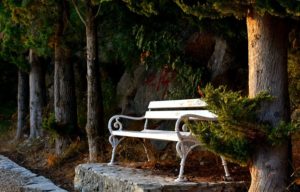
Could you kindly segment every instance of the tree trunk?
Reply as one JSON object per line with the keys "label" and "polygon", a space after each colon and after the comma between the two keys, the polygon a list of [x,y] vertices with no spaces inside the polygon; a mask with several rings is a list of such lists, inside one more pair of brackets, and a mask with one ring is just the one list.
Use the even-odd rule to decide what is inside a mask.
{"label": "tree trunk", "polygon": [[67,48],[65,44],[62,47],[62,43],[64,35],[63,29],[65,28],[64,19],[65,14],[67,11],[67,2],[62,0],[59,4],[60,11],[59,9],[59,22],[57,26],[56,36],[55,51],[54,81],[54,106],[56,125],[57,123],[56,132],[58,133],[58,137],[56,139],[56,154],[61,155],[64,149],[68,144],[70,139],[70,135],[77,130],[77,112],[75,90],[75,86],[73,65],[71,61],[71,56],[70,49]]}
{"label": "tree trunk", "polygon": [[[271,102],[262,106],[262,110],[259,115],[259,120],[270,122],[273,127],[275,127],[282,121],[289,122],[289,103],[288,94],[287,71],[287,27],[286,22],[282,19],[274,17],[266,13],[262,16],[254,12],[250,12],[247,18],[249,64],[249,97],[252,98],[262,91],[268,91],[275,99]],[[251,164],[250,166],[251,180],[250,192],[276,191],[285,191],[288,181],[288,146],[287,141],[280,145],[273,146],[267,143],[261,143],[255,149]]]}
{"label": "tree trunk", "polygon": [[[73,66],[70,60],[70,55],[69,50],[63,50],[61,47],[57,46],[55,48],[55,58],[54,81],[54,104],[55,118],[57,125],[57,131],[61,137],[56,139],[56,152],[59,156],[68,142],[63,140],[68,140],[69,135],[77,129],[77,110],[76,105],[75,86],[74,79]],[[58,130],[62,128],[64,130]]]}
{"label": "tree trunk", "polygon": [[86,35],[87,57],[87,119],[86,130],[88,139],[89,151],[89,161],[93,162],[97,161],[99,136],[103,136],[104,129],[103,128],[103,110],[101,89],[99,67],[97,54],[98,54],[97,34],[96,15],[96,10],[93,6],[90,0],[85,0],[87,9],[86,16]]}
{"label": "tree trunk", "polygon": [[30,134],[29,139],[33,139],[42,136],[42,111],[44,103],[44,85],[43,70],[41,64],[38,60],[37,56],[34,53],[32,49],[30,49],[29,54],[29,61],[31,68],[29,76],[30,102]]}
{"label": "tree trunk", "polygon": [[29,89],[29,84],[28,73],[24,72],[19,69],[18,74],[18,113],[17,128],[16,133],[15,140],[19,140],[21,137],[23,133],[26,126],[26,116],[29,110],[28,111]]}

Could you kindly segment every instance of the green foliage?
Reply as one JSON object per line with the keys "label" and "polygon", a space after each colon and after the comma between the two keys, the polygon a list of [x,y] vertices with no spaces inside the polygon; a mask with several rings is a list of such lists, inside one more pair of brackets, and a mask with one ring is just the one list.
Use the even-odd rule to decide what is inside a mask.
{"label": "green foliage", "polygon": [[160,28],[158,31],[154,31],[153,28],[145,25],[141,25],[133,27],[133,34],[135,35],[136,43],[137,47],[140,49],[143,54],[141,56],[141,62],[147,65],[147,67],[150,65],[159,67],[168,64],[173,66],[177,64],[179,59],[181,47],[181,43],[178,37],[173,32],[178,30],[177,26],[173,25],[168,25],[168,29],[164,28]]}
{"label": "green foliage", "polygon": [[121,1],[125,2],[127,7],[132,11],[140,15],[146,16],[149,17],[153,15],[157,15],[158,14],[157,5],[158,3],[154,1],[148,0],[123,0]]}
{"label": "green foliage", "polygon": [[[136,64],[143,63],[148,67],[159,67],[176,63],[183,54],[183,42],[190,32],[189,29],[191,29],[189,20],[183,17],[174,4],[168,1],[168,10],[163,2],[158,5],[164,5],[163,7],[157,6],[160,10],[164,10],[164,12],[159,12],[159,15],[154,15],[149,18],[144,15],[137,15],[136,12],[130,12],[124,3],[113,1],[109,3],[103,4],[101,9],[103,10],[100,15],[101,20],[100,31],[101,36],[100,40],[101,60],[105,62],[113,62],[120,61],[124,63],[126,68],[130,68]],[[138,3],[143,1],[132,1],[132,3]]]}
{"label": "green foliage", "polygon": [[29,66],[24,56],[25,51],[24,46],[21,42],[22,42],[21,35],[24,31],[24,29],[18,25],[12,22],[11,17],[12,17],[11,12],[8,5],[4,3],[2,5],[1,3],[0,16],[0,32],[1,30],[0,47],[1,51],[0,53],[0,57],[4,60],[10,63],[17,65],[17,66],[25,71],[29,69]]}
{"label": "green foliage", "polygon": [[56,138],[60,135],[57,132],[57,124],[55,119],[55,115],[54,113],[50,113],[48,117],[44,117],[42,123],[42,128],[48,132],[50,133],[53,138]]}
{"label": "green foliage", "polygon": [[55,16],[55,7],[52,1],[34,1],[30,0],[18,1],[11,1],[5,0],[2,5],[0,9],[0,30],[2,38],[0,38],[1,48],[1,57],[7,61],[16,65],[20,68],[25,71],[29,71],[29,65],[26,57],[29,49],[34,49],[35,53],[41,56],[46,56],[50,54],[51,50],[49,46],[49,41],[50,37],[53,33],[53,19]]}
{"label": "green foliage", "polygon": [[220,121],[229,122],[232,124],[238,124],[239,121],[254,123],[258,121],[256,116],[260,108],[262,102],[271,101],[273,98],[266,92],[262,92],[254,98],[250,99],[241,95],[241,92],[236,92],[229,90],[227,90],[225,86],[221,86],[215,90],[210,84],[205,87],[204,91],[205,95],[205,100],[208,104],[208,108],[213,112],[217,114]]}
{"label": "green foliage", "polygon": [[191,130],[198,140],[205,144],[210,151],[217,154],[221,154],[228,159],[241,165],[246,166],[250,157],[252,149],[251,143],[243,137],[236,136],[229,136],[226,130],[223,129],[220,124],[213,122],[199,122],[201,123],[191,126],[190,125]]}
{"label": "green foliage", "polygon": [[43,118],[42,124],[42,128],[48,132],[53,138],[57,138],[59,136],[69,137],[72,136],[72,132],[73,134],[75,129],[74,125],[68,124],[61,124],[56,121],[55,115],[54,113],[50,113],[48,116]]}
{"label": "green foliage", "polygon": [[171,89],[169,94],[169,98],[175,99],[190,98],[195,98],[199,96],[199,95],[198,91],[197,93],[198,85],[199,87],[202,81],[202,70],[203,69],[199,68],[194,69],[192,66],[185,64],[186,65],[182,64],[181,65],[176,67],[174,65],[174,68],[176,72],[176,81],[175,85]]}
{"label": "green foliage", "polygon": [[48,44],[50,36],[53,34],[53,23],[56,16],[56,9],[55,5],[53,1],[23,1],[22,5],[19,6],[12,3],[8,3],[11,14],[11,21],[16,25],[17,25],[23,29],[21,34],[21,42],[18,42],[28,49],[33,48],[38,55],[43,56],[50,54],[50,49]]}
{"label": "green foliage", "polygon": [[[140,55],[140,62],[145,64],[147,68],[152,67],[156,67],[158,68],[167,65],[171,66],[191,64],[185,54],[185,49],[186,41],[193,33],[201,31],[218,34],[231,38],[235,40],[246,37],[245,26],[241,26],[241,22],[234,20],[231,18],[218,21],[207,20],[200,21],[191,17],[187,17],[174,2],[164,0],[156,1],[141,0],[137,1],[130,0],[126,0],[126,6],[130,8],[130,10],[141,15],[141,16],[133,14],[131,15],[136,20],[132,28],[132,33],[134,37],[136,45],[135,49],[139,51]],[[155,13],[151,14],[151,10],[155,10]],[[131,44],[129,43],[129,47],[131,50]],[[147,6],[154,8],[152,9],[148,8]],[[204,8],[202,9],[206,10],[208,9]]]}
{"label": "green foliage", "polygon": [[255,9],[259,13],[263,14],[267,12],[272,15],[277,16],[299,16],[300,12],[300,2],[295,0],[294,1],[278,0],[258,0],[254,1],[250,0],[212,0],[200,1],[174,0],[175,2],[186,14],[193,15],[200,19],[207,18],[218,19],[224,17],[233,16],[239,19],[246,16],[249,9]]}
{"label": "green foliage", "polygon": [[99,28],[100,34],[99,48],[100,50],[100,59],[102,62],[109,63],[121,62],[125,64],[129,68],[139,62],[139,51],[134,40],[134,36],[132,32],[132,29],[137,22],[138,22],[136,16],[132,13],[124,6],[123,6],[117,1],[113,1],[108,3],[104,3],[101,7],[101,11],[99,16],[100,20]]}
{"label": "green foliage", "polygon": [[296,124],[288,123],[281,121],[275,128],[271,128],[267,136],[268,136],[268,140],[274,145],[282,144],[281,143],[281,142],[286,140],[291,134],[299,130],[300,129],[300,125],[295,123]]}
{"label": "green foliage", "polygon": [[246,164],[252,154],[252,149],[262,141],[263,141],[272,145],[277,145],[284,141],[289,137],[291,133],[299,129],[299,126],[284,122],[279,123],[276,127],[272,127],[270,123],[260,121],[257,117],[260,111],[261,105],[267,102],[271,102],[275,99],[266,92],[262,92],[254,98],[243,97],[240,92],[236,92],[228,90],[224,86],[214,89],[211,85],[207,85],[204,91],[205,95],[204,100],[207,102],[209,110],[218,115],[218,122],[206,122],[204,121],[191,126],[193,133],[197,135],[198,139],[207,145],[210,150],[223,155],[235,162],[242,164]]}
{"label": "green foliage", "polygon": [[208,1],[193,1],[192,3],[190,2],[185,3],[185,1],[181,0],[174,0],[175,3],[181,8],[184,13],[195,16],[199,19],[201,19],[206,17],[213,18],[219,18],[221,17],[219,13],[214,9],[212,8],[213,6],[212,2]]}

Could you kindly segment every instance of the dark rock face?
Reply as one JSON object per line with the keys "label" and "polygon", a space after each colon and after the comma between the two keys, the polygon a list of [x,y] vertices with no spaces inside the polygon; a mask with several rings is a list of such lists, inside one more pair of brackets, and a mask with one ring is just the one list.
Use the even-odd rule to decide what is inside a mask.
{"label": "dark rock face", "polygon": [[[150,101],[155,100],[168,99],[168,94],[173,87],[178,85],[176,82],[176,72],[168,67],[165,67],[158,69],[151,68],[147,70],[144,65],[139,65],[131,72],[125,72],[122,76],[117,86],[117,93],[119,102],[118,106],[121,110],[123,114],[129,114],[142,115],[145,111]],[[195,58],[195,61],[199,67],[204,63],[210,74],[210,82],[216,86],[223,84],[224,85],[228,84],[232,79],[230,72],[235,61],[231,50],[227,42],[221,38],[213,37],[212,35],[196,33],[187,42],[186,50],[187,54]],[[240,75],[238,71],[234,76],[238,78]],[[178,89],[185,89],[182,87]],[[204,53],[200,52],[204,50]]]}
{"label": "dark rock face", "polygon": [[211,80],[212,84],[217,85],[224,84],[228,83],[228,72],[234,60],[230,49],[226,41],[220,38],[217,38],[213,54],[211,56],[208,62],[208,68],[210,69],[211,73]]}
{"label": "dark rock face", "polygon": [[155,70],[151,69],[146,71],[145,66],[141,65],[135,69],[133,73],[125,72],[121,78],[118,84],[117,89],[117,93],[120,102],[118,106],[122,109],[122,114],[131,114],[140,115],[144,114],[150,101],[157,100],[162,100],[167,98],[168,92],[173,85],[176,76],[175,72],[166,68]]}

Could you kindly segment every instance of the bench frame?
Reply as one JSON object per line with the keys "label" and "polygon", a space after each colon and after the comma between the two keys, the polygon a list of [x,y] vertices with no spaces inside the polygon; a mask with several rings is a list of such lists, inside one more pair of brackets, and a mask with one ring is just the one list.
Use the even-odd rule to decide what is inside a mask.
{"label": "bench frame", "polygon": [[[115,115],[111,117],[108,123],[108,128],[110,132],[109,142],[112,144],[112,156],[109,165],[113,165],[115,161],[115,157],[116,149],[122,140],[128,137],[147,139],[153,139],[165,141],[173,141],[177,142],[176,146],[176,150],[181,159],[179,174],[175,181],[179,182],[187,180],[183,176],[185,163],[187,156],[191,150],[198,146],[205,146],[197,140],[187,128],[187,121],[198,121],[202,120],[209,121],[217,121],[217,116],[207,110],[202,109],[208,105],[200,99],[188,99],[186,100],[178,100],[156,101],[151,101],[144,116],[139,117],[135,117],[124,115]],[[148,129],[148,120],[175,120],[175,131],[155,130]],[[132,120],[145,121],[143,130],[139,131],[129,131],[124,129],[122,120]],[[226,161],[222,155],[221,158],[225,174],[224,180],[231,180]],[[149,158],[146,147],[144,147],[149,161]]]}

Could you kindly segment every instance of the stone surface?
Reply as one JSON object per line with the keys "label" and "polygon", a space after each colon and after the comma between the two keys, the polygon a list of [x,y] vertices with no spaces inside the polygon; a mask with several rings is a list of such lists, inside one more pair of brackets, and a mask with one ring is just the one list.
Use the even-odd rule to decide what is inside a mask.
{"label": "stone surface", "polygon": [[66,192],[66,190],[60,188],[54,184],[54,183],[42,176],[38,176],[38,175],[18,165],[6,157],[0,155],[0,187],[1,185],[0,191],[3,192],[20,192],[18,191],[27,192]]}
{"label": "stone surface", "polygon": [[84,192],[98,191],[105,192],[114,192],[118,191],[135,192],[179,192],[190,191],[213,192],[221,192],[247,191],[246,184],[243,182],[218,182],[212,183],[204,182],[200,183],[188,182],[174,182],[174,178],[157,176],[152,174],[151,171],[121,167],[119,166],[109,166],[106,164],[80,164],[75,169],[74,188],[79,191]]}
{"label": "stone surface", "polygon": [[218,38],[216,40],[215,49],[209,61],[208,60],[208,65],[212,72],[212,79],[216,78],[219,75],[221,75],[229,69],[231,62],[230,58],[232,57],[230,56],[228,56],[228,49],[229,49],[226,41],[222,39]]}
{"label": "stone surface", "polygon": [[121,114],[126,114],[143,115],[150,101],[157,100],[161,100],[166,98],[169,89],[172,88],[175,78],[175,72],[168,68],[156,69],[150,69],[146,70],[144,65],[140,65],[136,67],[133,73],[125,72],[122,76],[117,86],[117,95],[120,101],[118,105],[122,110]]}

